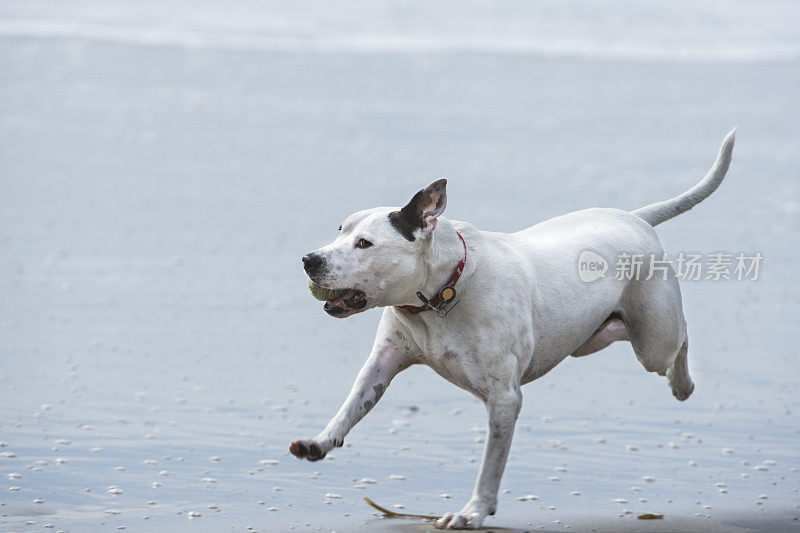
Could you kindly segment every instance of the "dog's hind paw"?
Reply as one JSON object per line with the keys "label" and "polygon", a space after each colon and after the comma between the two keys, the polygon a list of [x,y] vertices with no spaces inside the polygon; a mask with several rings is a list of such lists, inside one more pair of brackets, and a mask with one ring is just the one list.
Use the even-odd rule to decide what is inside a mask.
{"label": "dog's hind paw", "polygon": [[674,397],[680,401],[684,401],[690,397],[693,392],[695,388],[694,383],[690,381],[688,385],[689,386],[685,385],[680,388],[673,386],[672,390]]}
{"label": "dog's hind paw", "polygon": [[295,456],[300,459],[307,459],[311,461],[315,461],[323,459],[327,455],[327,451],[318,443],[312,440],[295,440],[290,444],[289,451]]}

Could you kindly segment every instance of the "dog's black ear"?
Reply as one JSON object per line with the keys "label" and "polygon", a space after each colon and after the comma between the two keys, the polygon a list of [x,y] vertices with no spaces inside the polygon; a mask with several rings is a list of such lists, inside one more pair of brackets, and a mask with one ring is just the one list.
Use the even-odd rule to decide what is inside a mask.
{"label": "dog's black ear", "polygon": [[437,218],[443,213],[446,206],[446,179],[440,179],[433,182],[423,189],[416,193],[409,203],[399,211],[392,212],[389,216],[392,224],[405,238],[411,241],[415,240],[418,233],[423,238],[430,234],[436,227]]}

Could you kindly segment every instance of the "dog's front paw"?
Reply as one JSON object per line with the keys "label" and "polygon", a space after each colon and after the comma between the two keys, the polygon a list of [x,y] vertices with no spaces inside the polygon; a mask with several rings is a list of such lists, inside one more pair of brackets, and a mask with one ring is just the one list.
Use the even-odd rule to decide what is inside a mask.
{"label": "dog's front paw", "polygon": [[436,523],[436,527],[440,529],[475,529],[481,527],[482,523],[486,516],[494,512],[489,504],[478,500],[472,500],[462,510],[457,513],[448,513],[441,517]]}
{"label": "dog's front paw", "polygon": [[313,440],[295,440],[290,444],[289,451],[295,456],[300,459],[307,459],[311,461],[317,461],[323,459],[327,454],[330,449],[325,447],[321,444]]}

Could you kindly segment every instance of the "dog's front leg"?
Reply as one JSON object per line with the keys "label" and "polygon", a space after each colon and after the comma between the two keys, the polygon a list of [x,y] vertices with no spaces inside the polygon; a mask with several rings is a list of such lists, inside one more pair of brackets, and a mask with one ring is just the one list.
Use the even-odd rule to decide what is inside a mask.
{"label": "dog's front leg", "polygon": [[322,432],[312,439],[293,441],[290,446],[291,453],[297,457],[315,461],[324,458],[331,449],[342,446],[346,435],[374,406],[382,396],[394,376],[401,371],[409,367],[413,362],[406,354],[406,349],[399,345],[393,337],[384,337],[379,330],[376,342],[368,359],[361,369],[355,382],[344,403]]}
{"label": "dog's front leg", "polygon": [[518,388],[513,390],[499,391],[491,394],[486,401],[489,418],[487,440],[480,472],[470,501],[457,513],[447,513],[437,521],[436,526],[442,529],[470,529],[480,527],[486,516],[495,514],[497,502],[497,494],[511,444],[516,421],[521,407],[521,393]]}

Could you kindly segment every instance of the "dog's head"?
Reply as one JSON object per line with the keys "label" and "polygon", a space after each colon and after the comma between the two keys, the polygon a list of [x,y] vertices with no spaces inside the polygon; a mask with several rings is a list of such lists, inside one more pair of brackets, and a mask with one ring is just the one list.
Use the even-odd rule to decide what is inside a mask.
{"label": "dog's head", "polygon": [[306,255],[302,259],[306,273],[326,299],[324,310],[332,316],[343,318],[373,307],[407,304],[416,301],[415,295],[426,275],[424,255],[430,247],[431,235],[446,205],[446,180],[441,178],[419,191],[404,208],[380,207],[357,212],[346,218],[339,228],[339,235],[333,242]]}

